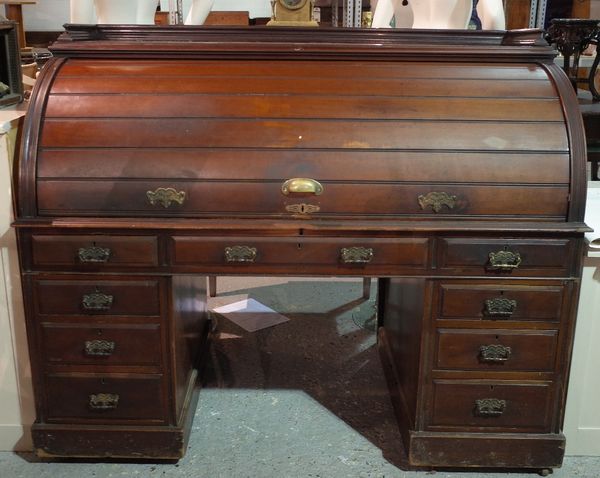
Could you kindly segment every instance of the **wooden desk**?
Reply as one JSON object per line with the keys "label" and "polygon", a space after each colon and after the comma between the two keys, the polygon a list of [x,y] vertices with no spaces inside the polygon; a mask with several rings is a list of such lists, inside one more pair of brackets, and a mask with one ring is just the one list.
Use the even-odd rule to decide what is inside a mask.
{"label": "wooden desk", "polygon": [[548,468],[561,465],[565,441],[561,431],[583,249],[585,186],[585,143],[576,96],[539,32],[439,32],[318,29],[78,26],[54,46],[55,58],[44,68],[32,98],[23,159],[19,166],[18,229],[37,411],[32,437],[39,455],[178,459],[183,454],[197,399],[197,362],[206,348],[206,277],[212,275],[282,275],[380,277],[378,329],[380,347],[405,446],[411,465]]}
{"label": "wooden desk", "polygon": [[26,48],[26,43],[25,31],[22,12],[22,5],[28,5],[38,3],[34,0],[23,1],[17,0],[0,0],[0,4],[5,4],[6,16],[9,20],[15,21],[18,25],[17,24],[18,32],[18,39],[20,48]]}

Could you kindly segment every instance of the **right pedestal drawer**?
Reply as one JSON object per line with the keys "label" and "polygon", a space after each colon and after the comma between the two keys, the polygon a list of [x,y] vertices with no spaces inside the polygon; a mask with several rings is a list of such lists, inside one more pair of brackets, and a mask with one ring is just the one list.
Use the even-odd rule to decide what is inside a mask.
{"label": "right pedestal drawer", "polygon": [[558,331],[554,330],[501,330],[437,329],[437,348],[434,368],[438,370],[446,370],[453,369],[469,371],[473,370],[486,371],[512,371],[553,372],[555,365]]}
{"label": "right pedestal drawer", "polygon": [[454,380],[433,380],[433,400],[428,429],[438,429],[470,431],[483,431],[550,432],[553,400],[553,384],[549,382],[528,382],[520,383],[507,381],[479,380],[458,381]]}
{"label": "right pedestal drawer", "polygon": [[497,277],[509,276],[546,276],[563,277],[571,275],[577,271],[573,269],[578,262],[574,260],[576,249],[576,241],[572,239],[502,238],[486,238],[446,237],[439,240],[437,259],[438,268],[440,272],[455,275],[481,275]]}

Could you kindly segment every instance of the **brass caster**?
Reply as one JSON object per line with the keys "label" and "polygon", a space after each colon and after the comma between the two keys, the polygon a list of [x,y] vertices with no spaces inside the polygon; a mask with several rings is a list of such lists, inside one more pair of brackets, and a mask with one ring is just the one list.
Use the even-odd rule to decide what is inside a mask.
{"label": "brass caster", "polygon": [[549,468],[545,468],[540,470],[539,470],[538,474],[543,477],[544,477],[548,476],[553,473],[553,469]]}

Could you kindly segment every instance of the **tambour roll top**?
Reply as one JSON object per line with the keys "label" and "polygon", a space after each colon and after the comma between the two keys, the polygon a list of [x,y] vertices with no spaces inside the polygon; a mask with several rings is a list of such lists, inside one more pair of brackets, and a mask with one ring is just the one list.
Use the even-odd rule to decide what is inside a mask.
{"label": "tambour roll top", "polygon": [[340,31],[189,29],[187,42],[170,42],[168,29],[138,28],[131,37],[113,37],[110,28],[87,29],[72,27],[54,48],[58,58],[45,70],[32,104],[37,120],[29,122],[21,171],[20,216],[25,217],[100,216],[125,217],[244,217],[328,219],[465,219],[560,222],[581,221],[584,195],[584,144],[574,94],[560,70],[552,64],[553,52],[538,39],[540,32],[476,33]]}

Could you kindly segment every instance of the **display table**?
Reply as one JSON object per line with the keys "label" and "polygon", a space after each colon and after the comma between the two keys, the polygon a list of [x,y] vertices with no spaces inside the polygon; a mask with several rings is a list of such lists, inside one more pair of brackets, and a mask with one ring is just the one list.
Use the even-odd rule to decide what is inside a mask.
{"label": "display table", "polygon": [[12,166],[18,131],[22,123],[25,112],[24,107],[14,108],[0,109],[0,191],[2,195],[0,202],[0,364],[0,404],[0,450],[27,450],[31,448],[31,441],[29,428],[35,417],[33,403],[21,289],[20,278],[15,232],[10,226],[13,218],[11,188]]}
{"label": "display table", "polygon": [[598,176],[599,172],[600,156],[600,102],[592,101],[592,97],[589,91],[579,90],[578,97],[586,134],[588,160],[591,164],[591,176],[592,180],[596,181],[600,179]]}

